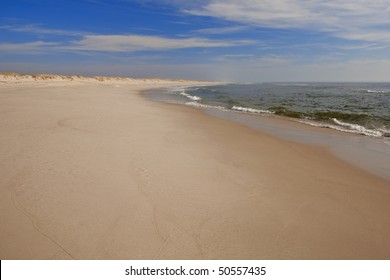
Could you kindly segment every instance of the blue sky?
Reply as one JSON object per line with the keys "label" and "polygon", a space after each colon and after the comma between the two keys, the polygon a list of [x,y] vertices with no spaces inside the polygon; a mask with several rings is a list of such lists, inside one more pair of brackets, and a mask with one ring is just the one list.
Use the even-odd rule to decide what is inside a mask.
{"label": "blue sky", "polygon": [[0,71],[94,75],[117,75],[122,76],[200,79],[246,82],[281,81],[390,81],[390,0],[375,1],[361,0],[215,0],[186,1],[172,0],[21,0],[2,0],[0,15]]}

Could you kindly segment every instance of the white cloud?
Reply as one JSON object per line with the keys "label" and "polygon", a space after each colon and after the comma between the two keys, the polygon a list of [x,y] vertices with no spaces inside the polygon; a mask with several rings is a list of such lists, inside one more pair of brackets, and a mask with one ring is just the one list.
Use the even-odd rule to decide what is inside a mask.
{"label": "white cloud", "polygon": [[208,28],[207,28],[195,30],[195,33],[206,34],[224,34],[235,33],[243,30],[247,28],[244,26],[229,26],[227,27]]}
{"label": "white cloud", "polygon": [[51,35],[72,36],[81,36],[87,34],[84,32],[68,30],[54,29],[40,27],[39,25],[2,25],[0,28],[1,29],[16,32],[31,33],[41,35]]}
{"label": "white cloud", "polygon": [[237,46],[253,44],[255,41],[245,40],[213,40],[205,38],[196,37],[188,38],[170,38],[158,36],[132,35],[85,35],[79,40],[64,42],[60,43],[39,41],[20,43],[0,43],[0,51],[6,52],[19,53],[33,52],[52,51],[79,52],[97,51],[108,52],[124,52],[147,51],[159,51],[190,48],[216,48]]}
{"label": "white cloud", "polygon": [[34,41],[36,42],[18,43],[1,43],[0,46],[0,50],[1,52],[14,53],[26,53],[37,52],[41,52],[48,49],[48,48],[58,46],[58,44],[53,42]]}
{"label": "white cloud", "polygon": [[390,42],[390,31],[371,31],[367,32],[357,31],[359,30],[354,31],[350,30],[352,31],[338,33],[339,36],[350,40],[357,40],[371,42]]}
{"label": "white cloud", "polygon": [[246,1],[228,0],[223,1],[221,0],[212,1],[201,9],[188,10],[189,13],[197,15],[214,16],[228,20],[246,23],[257,24],[264,26],[284,27],[301,25],[308,20],[310,13],[305,9],[301,7],[292,1],[282,0],[265,0],[261,1],[251,0]]}
{"label": "white cloud", "polygon": [[205,48],[226,47],[250,44],[254,42],[241,40],[241,41],[214,40],[203,38],[194,37],[192,38],[169,38],[157,36],[133,35],[88,35],[79,41],[75,41],[70,45],[63,48],[68,50],[97,51],[120,52],[142,51],[149,50],[166,50],[190,48]]}
{"label": "white cloud", "polygon": [[[323,31],[328,32],[347,39],[372,41],[377,40],[390,41],[389,29],[390,23],[390,0],[384,0],[379,1],[365,0],[268,0],[211,0],[208,4],[196,9],[185,10],[188,13],[203,16],[210,16],[220,18],[225,20],[264,27],[281,28],[299,28]],[[388,27],[380,32],[376,31],[378,26]],[[353,31],[354,34],[349,34]]]}
{"label": "white cloud", "polygon": [[[66,30],[45,28],[38,25],[0,25],[0,29],[15,32],[19,32],[43,35],[57,35],[71,37],[78,37],[81,39],[70,41],[65,40],[55,48],[51,50],[57,50],[68,51],[72,50],[77,51],[95,51],[118,52],[128,52],[150,50],[164,50],[190,48],[208,48],[227,47],[252,44],[255,42],[248,40],[216,40],[200,37],[178,38],[172,38],[160,36],[152,36],[132,34],[126,35],[109,35],[89,34],[85,32]],[[2,45],[3,49],[12,50],[14,46],[14,51],[23,50],[36,50],[40,47],[44,47],[54,45],[54,43],[47,43],[40,41],[39,42],[17,43],[13,44],[11,43]],[[220,29],[214,28],[198,30],[196,33],[210,34],[221,33],[227,33],[237,31],[246,27],[227,27]]]}

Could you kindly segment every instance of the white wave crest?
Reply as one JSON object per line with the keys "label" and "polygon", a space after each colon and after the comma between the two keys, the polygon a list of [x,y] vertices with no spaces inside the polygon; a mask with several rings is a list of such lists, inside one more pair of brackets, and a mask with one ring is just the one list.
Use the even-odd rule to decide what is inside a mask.
{"label": "white wave crest", "polygon": [[186,97],[191,100],[196,101],[201,101],[201,97],[195,96],[193,96],[189,94],[184,91],[183,90],[180,94]]}
{"label": "white wave crest", "polygon": [[380,137],[384,135],[379,131],[374,130],[365,128],[365,127],[360,125],[347,123],[340,121],[335,118],[332,118],[333,122],[342,127],[344,127],[350,130],[355,131],[359,133],[364,135],[376,137]]}
{"label": "white wave crest", "polygon": [[216,106],[206,105],[199,103],[195,101],[191,101],[193,102],[189,102],[185,103],[185,105],[201,108],[213,108],[222,110],[226,110],[227,109],[221,106]]}
{"label": "white wave crest", "polygon": [[343,132],[351,133],[369,136],[374,137],[380,137],[385,136],[382,132],[374,130],[371,130],[359,125],[346,123],[340,121],[336,119],[332,119],[336,125],[329,124],[320,122],[305,120],[300,120],[300,122],[308,125],[323,128],[328,128]]}
{"label": "white wave crest", "polygon": [[381,90],[368,90],[365,92],[370,93],[385,93],[385,91]]}
{"label": "white wave crest", "polygon": [[251,113],[264,114],[272,114],[272,112],[267,110],[261,110],[257,109],[249,108],[238,106],[234,106],[230,109],[236,111]]}
{"label": "white wave crest", "polygon": [[186,102],[185,104],[190,106],[202,108],[206,108],[210,106],[206,105],[196,102]]}

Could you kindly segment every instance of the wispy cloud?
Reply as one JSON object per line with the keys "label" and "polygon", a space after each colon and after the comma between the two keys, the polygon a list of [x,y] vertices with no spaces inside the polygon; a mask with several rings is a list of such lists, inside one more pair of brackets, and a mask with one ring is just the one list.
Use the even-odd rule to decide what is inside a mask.
{"label": "wispy cloud", "polygon": [[[200,16],[209,16],[239,23],[265,27],[280,28],[284,28],[288,29],[295,28],[317,30],[330,33],[343,38],[352,40],[373,41],[379,40],[384,41],[390,41],[389,29],[390,23],[390,1],[356,0],[331,1],[319,0],[249,0],[245,1],[235,0],[212,0],[200,7],[191,9],[185,9],[187,13]],[[381,32],[376,31],[378,26],[387,27]]]}
{"label": "wispy cloud", "polygon": [[389,48],[387,47],[389,46],[377,44],[371,43],[365,43],[363,44],[358,44],[341,46],[337,46],[337,49],[346,50],[377,50]]}
{"label": "wispy cloud", "polygon": [[87,34],[88,33],[84,32],[68,30],[55,29],[45,28],[38,25],[2,25],[0,28],[1,29],[9,31],[27,33],[42,35],[51,35],[72,36],[82,36]]}
{"label": "wispy cloud", "polygon": [[308,21],[309,13],[292,2],[294,1],[274,0],[255,1],[253,0],[245,1],[227,0],[224,1],[220,0],[211,1],[211,2],[199,9],[186,10],[188,13],[203,16],[211,16],[244,23],[257,24],[264,26],[285,27],[290,26],[299,26],[303,24],[303,21]]}
{"label": "wispy cloud", "polygon": [[4,53],[31,53],[36,52],[34,53],[39,53],[43,51],[47,51],[50,47],[51,48],[58,46],[58,43],[51,42],[35,41],[36,42],[18,43],[0,43],[0,51]]}
{"label": "wispy cloud", "polygon": [[346,39],[353,40],[357,40],[371,42],[390,42],[390,31],[386,31],[370,30],[369,32],[365,32],[361,30],[351,30],[349,31],[343,32],[339,32],[338,35]]}
{"label": "wispy cloud", "polygon": [[53,51],[78,52],[87,52],[91,51],[98,52],[125,52],[148,51],[161,51],[191,48],[218,48],[239,46],[253,44],[255,41],[243,40],[214,40],[200,37],[182,38],[172,38],[157,36],[135,35],[84,35],[80,40],[64,41],[60,43],[39,41],[20,43],[4,43],[0,44],[0,50],[4,51],[17,53],[24,52]]}
{"label": "wispy cloud", "polygon": [[194,32],[196,33],[205,34],[227,34],[239,32],[246,29],[248,27],[242,26],[229,26],[227,27],[208,28],[207,28],[195,30]]}
{"label": "wispy cloud", "polygon": [[188,38],[171,38],[156,36],[134,35],[87,35],[81,40],[72,42],[70,46],[65,47],[65,49],[73,50],[96,51],[123,52],[127,52],[151,50],[166,50],[190,48],[206,48],[227,47],[251,44],[253,41],[237,40],[239,41],[219,40],[213,40],[205,38],[196,37]]}

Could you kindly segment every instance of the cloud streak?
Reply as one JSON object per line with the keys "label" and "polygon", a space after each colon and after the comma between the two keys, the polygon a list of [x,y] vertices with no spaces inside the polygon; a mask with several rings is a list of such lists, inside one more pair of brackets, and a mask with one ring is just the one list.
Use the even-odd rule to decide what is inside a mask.
{"label": "cloud streak", "polygon": [[244,26],[229,26],[227,27],[208,28],[207,28],[195,30],[194,32],[196,33],[203,34],[227,34],[239,32],[244,30],[247,28]]}
{"label": "cloud streak", "polygon": [[118,53],[144,51],[162,51],[193,48],[215,48],[232,47],[253,44],[255,41],[245,40],[213,40],[199,37],[183,38],[170,38],[159,36],[133,35],[84,35],[81,39],[77,40],[58,43],[40,41],[20,43],[4,43],[0,44],[0,50],[6,52],[20,53],[21,52],[35,52],[44,51],[87,52],[91,51],[96,52],[109,52]]}
{"label": "cloud streak", "polygon": [[32,34],[45,35],[51,35],[70,36],[82,36],[87,34],[84,32],[68,30],[54,29],[40,27],[39,25],[2,25],[0,28],[1,29],[14,32],[28,33]]}
{"label": "cloud streak", "polygon": [[53,42],[35,41],[34,42],[20,43],[0,43],[0,51],[6,53],[23,53],[21,54],[30,53],[39,53],[50,48],[54,48],[59,45],[58,44]]}
{"label": "cloud streak", "polygon": [[64,49],[83,51],[97,51],[120,52],[126,52],[160,50],[169,50],[191,48],[211,48],[228,47],[252,44],[252,41],[244,40],[233,41],[223,40],[213,40],[205,38],[196,37],[188,38],[170,38],[158,36],[132,35],[88,35],[78,41],[74,41],[70,46],[64,47]]}
{"label": "cloud streak", "polygon": [[[209,16],[229,21],[256,26],[275,28],[282,28],[289,29],[294,28],[314,30],[328,32],[336,36],[351,40],[373,41],[378,40],[390,42],[390,36],[388,31],[390,26],[390,1],[352,0],[345,0],[341,1],[335,0],[326,1],[322,0],[249,0],[245,1],[235,0],[213,0],[198,8],[185,10],[185,12],[193,15],[204,16]],[[382,32],[377,31],[378,25],[384,28]]]}

